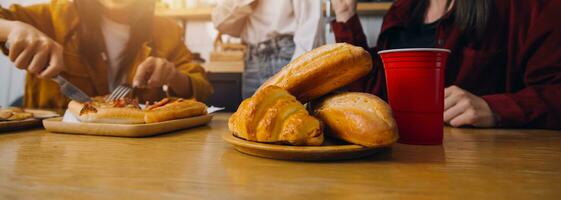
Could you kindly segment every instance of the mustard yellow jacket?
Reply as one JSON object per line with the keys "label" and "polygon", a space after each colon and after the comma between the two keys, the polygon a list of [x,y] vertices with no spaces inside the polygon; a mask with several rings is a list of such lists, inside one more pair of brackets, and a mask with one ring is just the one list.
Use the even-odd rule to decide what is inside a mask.
{"label": "mustard yellow jacket", "polygon": [[[13,4],[9,9],[0,8],[0,17],[9,20],[15,20],[27,23],[35,27],[63,46],[65,69],[61,75],[91,96],[107,95],[109,91],[107,72],[107,62],[99,54],[97,65],[89,67],[78,54],[78,40],[75,36],[67,42],[63,42],[72,29],[78,25],[78,16],[72,3],[65,0],[54,0],[49,4],[42,4],[25,7]],[[212,94],[212,87],[207,78],[204,70],[200,65],[192,63],[192,55],[185,45],[182,39],[183,30],[172,20],[155,16],[153,23],[153,34],[151,45],[144,44],[138,54],[128,75],[127,80],[131,83],[137,66],[151,55],[162,58],[174,63],[180,72],[190,77],[193,94],[193,98],[204,100]],[[60,93],[59,87],[54,81],[40,79],[28,73],[26,79],[24,102],[24,107],[45,108],[65,108],[70,100]],[[164,93],[159,89],[150,89],[142,92],[142,98],[148,100],[156,100],[162,98]],[[2,44],[3,51],[7,52]]]}

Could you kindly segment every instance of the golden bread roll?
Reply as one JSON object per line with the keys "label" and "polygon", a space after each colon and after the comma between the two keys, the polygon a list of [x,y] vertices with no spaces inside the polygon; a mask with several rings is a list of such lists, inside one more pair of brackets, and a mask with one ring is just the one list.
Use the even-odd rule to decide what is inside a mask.
{"label": "golden bread roll", "polygon": [[323,142],[323,134],[318,120],[310,115],[306,109],[296,98],[280,87],[270,86],[262,89],[256,93],[250,98],[244,100],[240,105],[237,110],[229,119],[228,127],[233,134],[244,139],[251,141],[270,143],[280,143],[296,145],[321,145]]}
{"label": "golden bread roll", "polygon": [[195,100],[191,100],[179,99],[164,106],[146,110],[146,114],[144,119],[145,123],[152,123],[166,121],[176,119],[186,118],[195,116],[206,115],[207,113],[207,108],[205,104]]}
{"label": "golden bread roll", "polygon": [[393,117],[391,109],[388,104],[378,97],[371,94],[352,92],[348,92],[327,97],[314,107],[314,115],[320,119],[329,129],[328,134],[354,144],[357,144],[369,147],[380,146],[385,146],[396,142],[398,138],[398,129],[395,121]]}
{"label": "golden bread roll", "polygon": [[344,43],[337,43],[322,46],[304,54],[297,58],[287,65],[280,71],[264,83],[258,90],[260,90],[271,85],[275,85],[287,90],[299,100],[304,103],[322,96],[334,90],[349,84],[369,73],[372,68],[372,62],[370,54],[362,48]]}

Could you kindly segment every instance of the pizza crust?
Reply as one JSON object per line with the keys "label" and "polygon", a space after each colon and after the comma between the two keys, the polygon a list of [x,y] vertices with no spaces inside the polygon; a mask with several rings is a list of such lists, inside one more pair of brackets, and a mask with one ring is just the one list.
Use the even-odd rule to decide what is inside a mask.
{"label": "pizza crust", "polygon": [[167,104],[161,107],[155,108],[156,109],[146,111],[145,122],[148,123],[152,123],[166,121],[176,119],[185,118],[207,114],[207,109],[205,104],[198,102],[194,100],[182,100]]}
{"label": "pizza crust", "polygon": [[98,123],[124,124],[140,124],[144,123],[145,112],[139,109],[122,107],[124,108],[96,108],[98,112],[92,112],[81,114],[82,109],[85,104],[74,101],[71,101],[68,107],[69,111],[77,117],[79,121],[83,122]]}
{"label": "pizza crust", "polygon": [[68,110],[82,122],[97,123],[126,124],[134,124],[153,123],[171,120],[203,115],[207,114],[207,109],[205,104],[194,100],[185,100],[181,99],[153,109],[144,110],[136,108],[124,107],[95,107],[94,111],[88,110],[84,110],[85,104],[74,101],[71,101],[68,106]]}

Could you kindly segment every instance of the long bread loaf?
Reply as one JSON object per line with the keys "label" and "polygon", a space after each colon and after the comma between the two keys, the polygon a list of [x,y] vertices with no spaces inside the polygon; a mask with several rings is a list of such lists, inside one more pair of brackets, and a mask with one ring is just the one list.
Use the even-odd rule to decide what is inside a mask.
{"label": "long bread loaf", "polygon": [[337,43],[322,46],[302,55],[284,67],[283,69],[268,80],[257,90],[260,90],[271,85],[275,85],[287,90],[299,100],[304,103],[322,96],[334,90],[349,84],[369,73],[372,68],[372,61],[369,53],[362,48],[344,43]]}

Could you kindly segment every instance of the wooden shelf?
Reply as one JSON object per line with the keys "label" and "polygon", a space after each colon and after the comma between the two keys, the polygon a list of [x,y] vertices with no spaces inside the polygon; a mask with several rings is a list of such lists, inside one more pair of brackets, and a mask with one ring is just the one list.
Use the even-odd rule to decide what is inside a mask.
{"label": "wooden shelf", "polygon": [[[193,20],[198,21],[207,21],[211,20],[211,15],[214,7],[202,7],[200,8],[176,9],[160,10],[156,11],[156,15],[170,17],[185,21]],[[381,15],[385,14],[392,4],[391,2],[384,2],[380,3],[358,3],[357,12],[361,15]]]}
{"label": "wooden shelf", "polygon": [[202,21],[210,21],[211,19],[212,12],[214,8],[212,7],[203,7],[199,8],[179,9],[174,9],[162,10],[156,11],[156,15],[161,16],[169,17],[187,21],[189,20]]}

